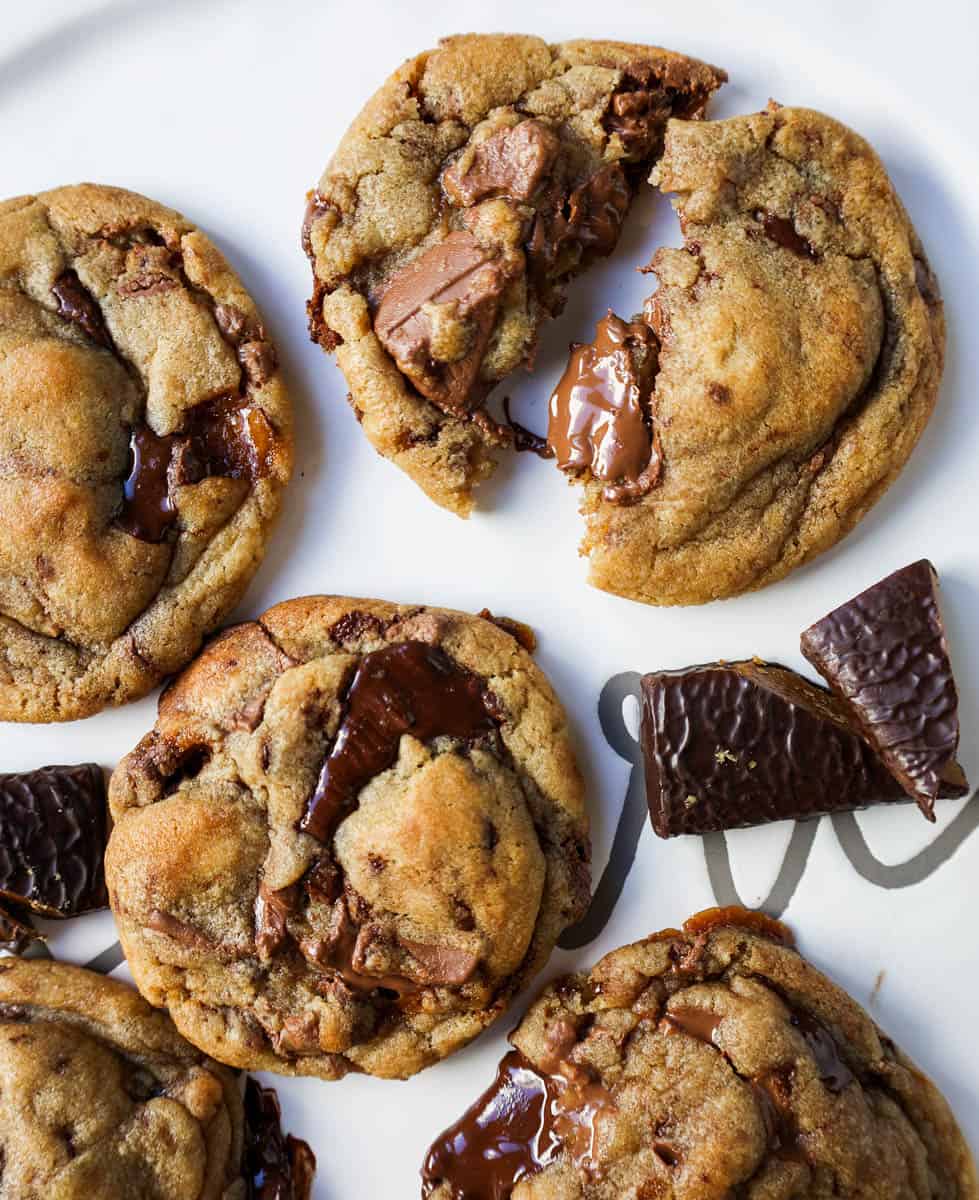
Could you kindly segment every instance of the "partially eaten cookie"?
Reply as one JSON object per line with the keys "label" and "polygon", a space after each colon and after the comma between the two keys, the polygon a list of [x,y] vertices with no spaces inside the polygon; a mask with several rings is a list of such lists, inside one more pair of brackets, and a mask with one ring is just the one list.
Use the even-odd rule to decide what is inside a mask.
{"label": "partially eaten cookie", "polygon": [[530,36],[472,35],[450,38],[402,66],[369,101],[344,138],[309,201],[302,237],[315,274],[309,313],[312,338],[336,354],[350,387],[350,401],[372,445],[406,472],[437,503],[465,517],[474,506],[473,489],[495,469],[494,452],[512,442],[512,430],[491,417],[483,404],[491,390],[518,366],[532,364],[540,324],[562,309],[569,280],[614,248],[636,189],[659,155],[668,117],[697,117],[726,75],[716,68],[657,47],[579,40],[553,46]]}

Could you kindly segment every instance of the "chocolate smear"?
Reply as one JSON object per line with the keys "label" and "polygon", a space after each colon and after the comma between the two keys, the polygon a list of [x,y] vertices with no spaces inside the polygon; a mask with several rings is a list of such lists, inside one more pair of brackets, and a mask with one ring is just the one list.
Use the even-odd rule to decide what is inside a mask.
{"label": "chocolate smear", "polygon": [[652,428],[650,397],[657,358],[657,342],[651,329],[643,322],[626,323],[611,311],[597,324],[594,342],[573,345],[569,363],[550,400],[548,439],[560,469],[575,475],[585,473],[606,484],[602,497],[611,502],[634,501],[651,490],[658,482],[662,463],[658,440]]}
{"label": "chocolate smear", "polygon": [[960,736],[957,693],[939,601],[937,576],[930,562],[923,559],[898,570],[827,615],[801,635],[802,652],[828,682],[900,784],[930,820],[934,820],[935,800],[941,796],[963,796],[969,790],[966,777],[956,758]]}
{"label": "chocolate smear", "polygon": [[102,863],[107,839],[107,811],[104,775],[100,767],[92,763],[75,766],[50,766],[30,772],[0,775],[0,898],[48,918],[64,918],[107,907],[108,900]]}
{"label": "chocolate smear", "polygon": [[362,658],[345,697],[345,715],[299,827],[325,844],[330,841],[339,823],[356,807],[358,793],[373,777],[396,763],[401,737],[407,733],[424,742],[442,735],[469,740],[495,732],[497,721],[484,688],[478,677],[455,664],[441,649],[422,642],[407,640],[370,653]]}

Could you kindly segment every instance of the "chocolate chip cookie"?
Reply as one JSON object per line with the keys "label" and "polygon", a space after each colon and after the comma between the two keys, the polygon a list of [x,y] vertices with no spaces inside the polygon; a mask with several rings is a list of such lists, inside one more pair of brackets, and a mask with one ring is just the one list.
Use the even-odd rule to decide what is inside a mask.
{"label": "chocolate chip cookie", "polygon": [[683,249],[662,248],[651,262],[660,284],[638,321],[604,320],[593,347],[578,347],[551,403],[549,441],[561,466],[582,483],[591,583],[602,589],[650,604],[695,604],[765,586],[844,537],[883,493],[906,462],[934,407],[943,365],[945,332],[942,299],[922,246],[878,156],[859,135],[821,113],[772,105],[766,112],[717,122],[670,121],[653,181],[675,195],[685,239]]}
{"label": "chocolate chip cookie", "polygon": [[5,1200],[119,1200],[246,1200],[248,1193],[242,1171],[244,1144],[244,1117],[239,1085],[232,1072],[209,1060],[180,1037],[167,1015],[153,1010],[132,988],[97,974],[61,963],[0,959],[0,1145],[3,1167],[1,1190]]}
{"label": "chocolate chip cookie", "polygon": [[689,920],[682,930],[667,930],[606,955],[590,973],[559,979],[544,991],[511,1037],[515,1049],[503,1059],[497,1080],[458,1123],[435,1142],[424,1163],[422,1196],[437,1200],[643,1200],[661,1197],[690,1200],[739,1196],[777,1200],[824,1197],[974,1200],[979,1194],[973,1159],[943,1096],[852,999],[796,953],[788,929],[754,912],[714,909]]}
{"label": "chocolate chip cookie", "polygon": [[236,1066],[337,1078],[352,1070],[405,1078],[465,1044],[504,1010],[513,994],[542,966],[563,929],[581,916],[589,897],[589,847],[582,785],[561,705],[528,651],[530,632],[517,624],[438,609],[328,596],[287,602],[217,638],[162,696],[157,726],[117,768],[109,788],[115,824],[105,861],[110,900],[134,977],[147,1000],[168,1008],[181,1033],[214,1057]]}
{"label": "chocolate chip cookie", "polygon": [[403,65],[368,102],[345,136],[309,200],[302,236],[315,278],[309,313],[312,338],[337,354],[358,420],[375,448],[398,465],[437,503],[465,517],[474,506],[473,488],[494,471],[494,450],[512,442],[513,431],[492,419],[483,404],[492,388],[519,365],[531,366],[539,325],[562,308],[569,279],[613,249],[635,191],[659,153],[669,116],[697,117],[726,75],[716,68],[656,47],[599,41],[575,41],[551,46],[532,36],[470,35],[449,38]]}
{"label": "chocolate chip cookie", "polygon": [[238,601],[259,563],[291,469],[291,414],[273,348],[253,302],[218,250],[182,216],[146,198],[115,188],[85,184],[0,203],[0,720],[68,720],[138,697],[186,662]]}

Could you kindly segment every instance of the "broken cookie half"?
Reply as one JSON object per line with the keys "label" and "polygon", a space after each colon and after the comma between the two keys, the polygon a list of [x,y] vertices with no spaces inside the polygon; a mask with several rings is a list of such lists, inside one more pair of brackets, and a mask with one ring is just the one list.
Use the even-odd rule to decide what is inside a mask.
{"label": "broken cookie half", "polygon": [[[590,583],[604,590],[650,604],[697,604],[765,586],[837,542],[870,508],[902,469],[934,407],[943,365],[945,329],[939,289],[914,229],[877,155],[862,138],[826,115],[772,105],[764,112],[717,122],[670,121],[653,181],[675,196],[685,245],[658,250],[650,267],[660,281],[641,318],[627,326],[610,313],[591,346],[574,346],[567,370],[552,398],[548,438],[560,466],[583,486],[584,553],[590,557]],[[630,330],[613,345],[608,333]]]}
{"label": "broken cookie half", "polygon": [[664,128],[670,116],[696,118],[726,76],[716,68],[659,48],[614,42],[575,41],[552,46],[532,36],[474,35],[450,38],[406,63],[373,96],[345,136],[308,203],[302,241],[313,266],[314,288],[309,310],[311,336],[328,351],[336,350],[358,420],[375,448],[398,465],[437,503],[465,517],[474,508],[473,488],[494,471],[494,451],[513,442],[513,431],[492,418],[483,404],[491,390],[518,366],[532,364],[540,323],[561,311],[569,281],[595,260],[612,252],[635,192],[662,150]]}

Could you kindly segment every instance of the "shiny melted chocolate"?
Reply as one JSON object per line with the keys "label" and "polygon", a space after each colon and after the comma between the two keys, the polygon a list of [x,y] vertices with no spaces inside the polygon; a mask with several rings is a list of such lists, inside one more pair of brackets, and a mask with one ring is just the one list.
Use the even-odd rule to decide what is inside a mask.
{"label": "shiny melted chocolate", "polygon": [[581,1079],[581,1069],[565,1062],[558,1063],[554,1074],[543,1074],[519,1051],[513,1050],[503,1058],[493,1085],[429,1149],[422,1170],[424,1200],[441,1184],[448,1185],[452,1200],[507,1200],[520,1181],[541,1171],[562,1153],[570,1154],[576,1165],[590,1172],[595,1166],[595,1124],[598,1114],[613,1107],[609,1093],[600,1085]]}
{"label": "shiny melted chocolate", "polygon": [[497,720],[483,686],[476,676],[458,666],[440,649],[414,640],[388,646],[363,656],[346,696],[346,712],[301,822],[301,829],[327,844],[341,821],[356,807],[358,792],[375,776],[396,763],[401,736],[408,733],[423,742],[442,735],[468,740],[496,731]]}
{"label": "shiny melted chocolate", "polygon": [[558,468],[573,473],[589,472],[593,478],[607,482],[602,496],[611,502],[634,500],[650,491],[658,480],[662,463],[657,441],[648,424],[649,396],[655,353],[655,335],[644,322],[627,323],[610,312],[598,323],[594,342],[573,345],[569,364],[550,400],[548,442],[555,452]]}
{"label": "shiny melted chocolate", "polygon": [[192,409],[182,430],[173,434],[160,436],[145,424],[133,429],[130,440],[130,469],[123,486],[123,508],[117,522],[124,531],[141,540],[154,543],[162,541],[178,516],[171,491],[178,485],[196,483],[209,476],[254,479],[265,473],[270,464],[271,430],[262,411],[245,403],[238,397],[224,397],[202,403]]}
{"label": "shiny melted chocolate", "polygon": [[780,246],[801,257],[816,258],[816,252],[811,243],[798,233],[792,221],[765,210],[759,210],[755,215],[767,237]]}
{"label": "shiny melted chocolate", "polygon": [[82,283],[74,270],[68,269],[57,278],[50,289],[57,302],[59,316],[80,328],[90,340],[107,349],[112,349],[112,340],[106,325],[100,308],[92,295]]}
{"label": "shiny melted chocolate", "polygon": [[309,1200],[316,1163],[315,1155],[306,1142],[283,1133],[281,1126],[281,1110],[275,1090],[263,1087],[250,1076],[246,1081],[244,1098],[245,1116],[245,1137],[244,1172],[249,1200]]}

